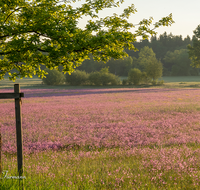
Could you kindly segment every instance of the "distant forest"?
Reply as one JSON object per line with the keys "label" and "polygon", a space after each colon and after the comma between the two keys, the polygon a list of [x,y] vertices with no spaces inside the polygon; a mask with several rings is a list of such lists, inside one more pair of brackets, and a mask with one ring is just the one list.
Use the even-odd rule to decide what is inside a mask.
{"label": "distant forest", "polygon": [[[188,56],[188,52],[187,47],[190,43],[192,46],[192,39],[188,36],[183,39],[181,35],[179,36],[175,36],[171,34],[167,34],[166,32],[158,37],[154,36],[147,40],[143,40],[139,42],[135,42],[134,45],[138,50],[140,50],[146,46],[152,49],[155,54],[157,59],[160,60],[163,65],[163,76],[191,76],[189,75],[195,76],[199,75],[199,69],[197,68],[190,67],[191,61]],[[123,60],[114,60],[112,59],[106,63],[94,61],[91,56],[91,60],[85,60],[81,66],[76,69],[83,70],[89,73],[94,71],[98,71],[105,67],[109,67],[110,72],[119,76],[128,76],[128,71],[132,68],[137,68],[139,64],[138,61],[139,55],[139,51],[125,50],[130,57],[128,57]]]}

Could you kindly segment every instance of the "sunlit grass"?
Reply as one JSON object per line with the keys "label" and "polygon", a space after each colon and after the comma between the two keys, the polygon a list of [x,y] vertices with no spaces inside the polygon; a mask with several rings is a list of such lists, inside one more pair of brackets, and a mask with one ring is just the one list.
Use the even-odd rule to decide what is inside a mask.
{"label": "sunlit grass", "polygon": [[[198,169],[200,152],[198,146],[190,144],[189,146],[181,146],[179,145],[171,147],[138,147],[126,150],[122,149],[112,149],[86,152],[81,150],[61,151],[54,151],[40,152],[33,155],[25,155],[25,170],[24,175],[26,178],[24,181],[24,185],[25,189],[107,189],[189,189],[199,189],[200,173]],[[17,175],[16,160],[13,156],[4,156],[3,168],[9,171],[8,175],[12,176]],[[19,185],[17,180],[3,179],[1,185],[1,189],[17,189]]]}

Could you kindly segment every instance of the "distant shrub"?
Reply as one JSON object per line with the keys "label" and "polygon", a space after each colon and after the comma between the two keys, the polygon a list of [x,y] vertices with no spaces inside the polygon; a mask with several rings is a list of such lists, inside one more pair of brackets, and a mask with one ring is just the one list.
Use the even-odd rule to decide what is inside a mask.
{"label": "distant shrub", "polygon": [[72,73],[70,74],[72,75],[66,74],[66,82],[70,84],[71,85],[77,86],[78,85],[83,85],[87,83],[89,75],[84,71],[77,70]]}
{"label": "distant shrub", "polygon": [[100,73],[101,82],[103,86],[104,86],[108,85],[111,81],[111,77],[110,73]]}
{"label": "distant shrub", "polygon": [[127,85],[128,83],[128,79],[123,79],[122,82],[123,85]]}
{"label": "distant shrub", "polygon": [[133,69],[131,69],[128,74],[128,80],[130,84],[133,83],[135,85],[139,85],[139,84],[142,80],[142,73],[139,69],[135,68]]}
{"label": "distant shrub", "polygon": [[156,80],[152,80],[151,82],[153,86],[157,85],[157,81]]}
{"label": "distant shrub", "polygon": [[64,74],[61,72],[57,70],[55,70],[45,69],[45,70],[48,74],[44,76],[47,78],[42,78],[43,83],[47,85],[57,85],[64,84],[65,80]]}
{"label": "distant shrub", "polygon": [[143,83],[147,84],[151,82],[151,79],[148,77],[146,72],[142,72],[141,77],[142,84]]}
{"label": "distant shrub", "polygon": [[115,75],[111,73],[107,72],[104,71],[106,70],[102,70],[99,72],[94,72],[90,73],[89,78],[90,84],[93,85],[111,85],[109,84],[113,85],[117,85],[121,82],[120,81],[119,77],[118,77]]}
{"label": "distant shrub", "polygon": [[89,74],[89,81],[92,86],[93,84],[98,86],[102,84],[101,77],[101,73],[99,72],[93,72]]}
{"label": "distant shrub", "polygon": [[159,81],[155,80],[153,80],[151,81],[152,85],[156,86],[157,85],[163,85],[164,84],[164,80]]}
{"label": "distant shrub", "polygon": [[164,80],[160,80],[162,81],[158,81],[157,84],[158,85],[163,85],[164,84]]}
{"label": "distant shrub", "polygon": [[119,77],[111,73],[110,72],[111,78],[111,85],[118,85],[122,82],[121,81]]}
{"label": "distant shrub", "polygon": [[121,82],[120,81],[119,77],[118,77],[115,75],[111,73],[101,73],[101,79],[102,85],[109,85],[109,84],[113,85],[117,85]]}

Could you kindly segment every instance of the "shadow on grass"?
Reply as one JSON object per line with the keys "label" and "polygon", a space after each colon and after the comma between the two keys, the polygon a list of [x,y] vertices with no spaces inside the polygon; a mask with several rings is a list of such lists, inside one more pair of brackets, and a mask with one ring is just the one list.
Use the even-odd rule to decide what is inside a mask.
{"label": "shadow on grass", "polygon": [[[83,86],[85,87],[77,87],[65,88],[63,89],[62,87],[52,88],[39,88],[26,91],[21,90],[24,92],[25,98],[38,97],[44,97],[63,96],[76,96],[94,94],[105,94],[124,93],[157,93],[171,91],[178,91],[189,90],[191,89],[172,88],[151,88],[151,86],[147,87],[137,87],[129,86],[123,87],[121,86],[103,87],[87,86],[89,87]],[[192,89],[195,90],[200,90],[198,89]]]}
{"label": "shadow on grass", "polygon": [[187,88],[200,88],[200,85],[199,84],[196,84],[192,85],[184,86]]}

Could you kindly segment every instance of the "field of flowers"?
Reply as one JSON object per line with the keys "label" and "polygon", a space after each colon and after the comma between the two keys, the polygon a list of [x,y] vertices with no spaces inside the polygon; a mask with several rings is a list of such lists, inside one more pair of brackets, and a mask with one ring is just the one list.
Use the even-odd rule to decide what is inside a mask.
{"label": "field of flowers", "polygon": [[[122,89],[79,89],[75,90],[41,89],[23,89],[25,96],[22,101],[23,136],[25,161],[25,188],[30,189],[198,189],[200,182],[200,102],[200,89],[164,89],[124,88]],[[14,106],[13,100],[0,100],[0,122],[2,142],[3,169],[9,171],[10,175],[16,175],[16,142],[15,129]],[[15,188],[17,183],[4,178],[1,188],[5,187]],[[0,92],[11,92],[11,90],[0,90]]]}

